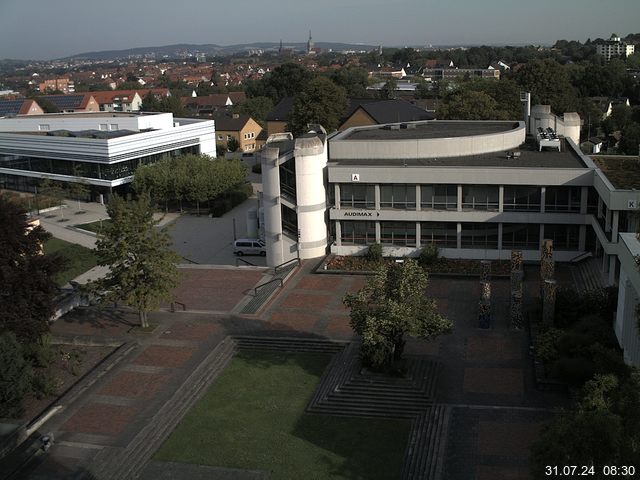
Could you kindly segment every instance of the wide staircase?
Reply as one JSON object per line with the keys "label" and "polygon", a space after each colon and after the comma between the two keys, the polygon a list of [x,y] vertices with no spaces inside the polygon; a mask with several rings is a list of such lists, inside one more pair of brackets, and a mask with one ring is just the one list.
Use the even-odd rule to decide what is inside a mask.
{"label": "wide staircase", "polygon": [[601,259],[591,257],[571,264],[570,269],[573,279],[576,291],[585,291],[596,290],[605,287],[607,284],[607,280],[601,269]]}
{"label": "wide staircase", "polygon": [[250,300],[242,306],[239,313],[244,314],[255,314],[268,302],[272,295],[277,289],[282,287],[284,283],[293,270],[297,268],[300,263],[296,260],[274,268],[274,273],[271,278],[254,288],[251,294]]}

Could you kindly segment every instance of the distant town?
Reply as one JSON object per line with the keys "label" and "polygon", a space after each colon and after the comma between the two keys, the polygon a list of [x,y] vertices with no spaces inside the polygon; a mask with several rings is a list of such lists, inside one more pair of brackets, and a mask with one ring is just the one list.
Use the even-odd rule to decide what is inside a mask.
{"label": "distant town", "polygon": [[640,470],[640,85],[640,32],[584,40],[549,39],[546,45],[397,47],[320,42],[310,30],[304,39],[239,45],[180,45],[85,53],[51,61],[0,60],[0,471],[3,478],[116,480],[185,478],[418,480],[528,478],[635,478]]}

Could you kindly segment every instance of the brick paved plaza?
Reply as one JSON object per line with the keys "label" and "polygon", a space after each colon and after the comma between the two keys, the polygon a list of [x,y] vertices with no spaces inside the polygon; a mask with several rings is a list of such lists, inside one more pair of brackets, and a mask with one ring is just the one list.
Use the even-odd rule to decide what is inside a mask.
{"label": "brick paved plaza", "polygon": [[[295,336],[348,340],[352,338],[348,313],[341,301],[346,292],[355,292],[365,284],[366,276],[313,274],[309,263],[297,271],[258,314],[241,316],[231,312],[253,288],[264,279],[262,271],[234,269],[186,269],[176,298],[187,305],[187,312],[160,311],[149,316],[157,327],[150,333],[137,333],[130,328],[137,320],[132,312],[80,310],[57,321],[52,328],[52,335],[90,339],[94,342],[118,339],[130,350],[78,397],[47,422],[40,430],[55,432],[56,444],[31,473],[31,478],[65,478],[60,474],[85,469],[109,451],[124,451],[166,402],[182,388],[187,378],[228,334]],[[433,277],[430,282],[429,294],[437,300],[439,310],[453,320],[456,332],[432,342],[409,339],[406,349],[408,354],[423,355],[439,361],[443,367],[436,393],[436,402],[451,406],[441,478],[468,480],[528,478],[528,448],[538,433],[541,424],[564,399],[553,394],[539,392],[534,389],[526,333],[507,329],[509,279],[495,279],[492,284],[492,328],[485,330],[477,329],[478,279]],[[526,302],[531,302],[536,289],[536,271],[528,272],[525,280]]]}

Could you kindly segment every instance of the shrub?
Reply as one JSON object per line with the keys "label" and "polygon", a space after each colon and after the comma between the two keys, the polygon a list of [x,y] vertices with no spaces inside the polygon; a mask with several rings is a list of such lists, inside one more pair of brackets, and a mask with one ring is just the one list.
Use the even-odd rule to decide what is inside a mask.
{"label": "shrub", "polygon": [[429,266],[435,263],[439,256],[439,250],[436,244],[433,243],[423,246],[420,252],[418,261],[421,267],[425,267]]}
{"label": "shrub", "polygon": [[38,400],[52,395],[56,393],[58,386],[58,380],[49,369],[43,369],[34,373],[32,378],[31,387],[33,393]]}
{"label": "shrub", "polygon": [[596,314],[591,314],[581,318],[571,327],[570,331],[580,334],[585,335],[590,343],[599,343],[605,346],[617,347],[618,343],[612,328],[610,321]]}
{"label": "shrub", "polygon": [[376,243],[369,246],[366,256],[367,259],[374,262],[381,262],[383,259],[383,248],[381,244]]}
{"label": "shrub", "polygon": [[560,379],[572,385],[580,386],[593,377],[596,371],[594,363],[587,358],[581,357],[563,357],[553,363],[551,369],[551,376],[554,378]]}
{"label": "shrub", "polygon": [[29,362],[25,359],[23,348],[17,340],[14,333],[10,332],[5,332],[0,337],[0,418],[19,418],[23,413],[23,400],[31,388],[32,378],[32,371]]}
{"label": "shrub", "polygon": [[555,360],[559,357],[558,346],[559,339],[566,333],[561,329],[551,328],[546,331],[539,334],[535,340],[535,351],[538,358],[544,362],[550,362]]}

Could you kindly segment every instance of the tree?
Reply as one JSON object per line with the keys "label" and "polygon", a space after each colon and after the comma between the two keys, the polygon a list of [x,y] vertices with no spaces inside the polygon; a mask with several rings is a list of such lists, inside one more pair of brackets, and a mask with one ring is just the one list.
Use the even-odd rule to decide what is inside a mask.
{"label": "tree", "polygon": [[245,90],[248,97],[267,96],[276,104],[285,97],[294,96],[303,90],[305,87],[314,76],[314,74],[301,65],[289,62],[277,67],[271,72],[264,75],[260,80],[247,82]]}
{"label": "tree", "polygon": [[320,124],[329,132],[336,130],[342,117],[347,109],[347,97],[344,88],[337,86],[329,79],[325,77],[317,77],[309,82],[302,92],[295,97],[288,124],[287,129],[297,135],[304,133],[308,123]]}
{"label": "tree", "polygon": [[576,101],[577,97],[576,92],[570,82],[566,71],[563,66],[551,59],[546,59],[542,60],[534,60],[527,63],[517,72],[515,78],[519,85],[526,91],[531,93],[533,104],[545,104],[550,105],[553,110],[558,113],[570,112],[576,110]]}
{"label": "tree", "polygon": [[231,137],[227,142],[227,150],[231,152],[235,152],[239,150],[240,146],[239,142],[235,137]]}
{"label": "tree", "polygon": [[449,96],[445,104],[438,108],[438,119],[471,120],[496,120],[501,119],[497,109],[497,104],[493,98],[483,92],[470,90],[461,90]]}
{"label": "tree", "polygon": [[107,208],[111,221],[104,224],[97,237],[96,252],[100,265],[109,267],[109,274],[90,285],[91,290],[105,301],[123,301],[138,312],[141,326],[148,327],[148,313],[158,307],[161,301],[169,298],[178,281],[178,271],[176,266],[179,256],[170,249],[171,240],[165,228],[157,229],[158,221],[153,219],[153,212],[149,195],[142,194],[137,200],[127,201],[118,196],[114,196]]}
{"label": "tree", "polygon": [[62,217],[64,219],[63,207],[63,203],[65,195],[65,191],[60,182],[53,181],[48,178],[44,178],[39,185],[39,193],[53,203],[54,206],[59,206],[59,210]]}
{"label": "tree", "polygon": [[335,84],[344,88],[348,97],[359,98],[365,98],[370,96],[367,87],[369,84],[369,74],[363,67],[348,66],[336,70],[330,75]]}
{"label": "tree", "polygon": [[387,80],[379,92],[379,97],[383,99],[395,99],[397,96],[397,82],[395,78],[391,78]]}
{"label": "tree", "polygon": [[13,332],[5,332],[0,335],[0,418],[19,418],[23,413],[23,399],[30,390],[31,386],[32,371],[29,363],[25,358],[23,349]]}
{"label": "tree", "polygon": [[54,301],[57,289],[53,279],[63,266],[60,256],[41,254],[42,245],[50,236],[42,227],[29,225],[24,211],[5,196],[0,193],[0,267],[0,332],[12,331],[21,342],[34,342],[49,329],[48,322],[54,312]]}
{"label": "tree", "polygon": [[265,119],[268,114],[274,107],[273,101],[269,97],[259,96],[260,97],[249,98],[242,103],[234,107],[234,111],[235,113],[248,115],[264,127]]}
{"label": "tree", "polygon": [[343,302],[350,310],[351,319],[350,323],[355,332],[362,337],[362,345],[361,356],[365,364],[375,369],[382,369],[401,359],[405,343],[405,334],[424,339],[431,339],[448,332],[452,329],[452,323],[437,312],[435,301],[426,297],[425,293],[428,283],[428,276],[414,260],[405,259],[403,263],[392,263],[381,267],[359,292],[345,295]]}

